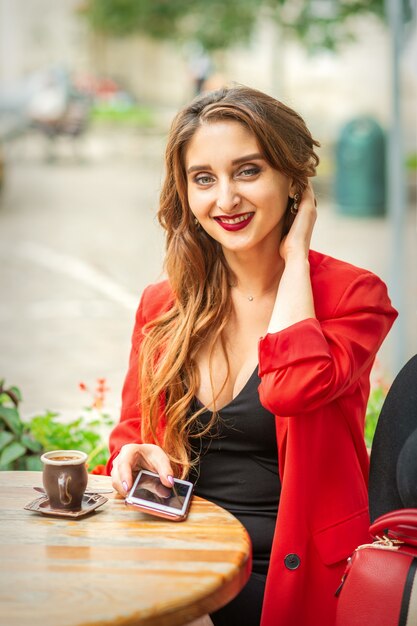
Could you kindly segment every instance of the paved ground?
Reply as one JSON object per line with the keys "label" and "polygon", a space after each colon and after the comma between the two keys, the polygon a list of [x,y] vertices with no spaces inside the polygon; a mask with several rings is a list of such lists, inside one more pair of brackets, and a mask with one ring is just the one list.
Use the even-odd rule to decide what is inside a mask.
{"label": "paved ground", "polygon": [[[21,388],[24,396],[23,413],[28,414],[48,408],[70,413],[79,409],[87,398],[77,389],[80,380],[93,387],[97,377],[106,377],[110,386],[109,408],[117,414],[121,386],[126,367],[135,307],[144,285],[160,277],[164,242],[154,217],[162,171],[163,137],[115,134],[88,137],[74,155],[72,145],[63,141],[56,147],[57,161],[45,162],[45,147],[38,138],[28,138],[13,146],[7,155],[7,183],[0,201],[0,376]],[[387,218],[355,219],[337,214],[327,194],[319,191],[320,214],[313,242],[315,248],[373,270],[387,281],[391,281],[390,227]],[[404,243],[407,295],[402,315],[406,340],[404,359],[416,352],[417,342],[415,269],[417,265],[415,212],[409,207]],[[389,379],[397,371],[396,352],[398,333],[393,332],[380,354],[381,366]]]}

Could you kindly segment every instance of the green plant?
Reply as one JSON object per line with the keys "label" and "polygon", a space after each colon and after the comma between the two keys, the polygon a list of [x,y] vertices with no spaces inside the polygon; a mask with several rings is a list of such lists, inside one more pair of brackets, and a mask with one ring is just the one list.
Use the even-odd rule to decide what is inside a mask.
{"label": "green plant", "polygon": [[[56,449],[77,449],[86,452],[88,456],[87,465],[90,472],[100,465],[104,465],[108,460],[107,431],[113,423],[111,416],[103,410],[105,395],[107,389],[105,379],[98,379],[91,403],[82,410],[78,416],[72,419],[65,418],[56,412],[50,411],[35,416],[26,422],[22,421],[18,409],[21,398],[20,391],[15,387],[5,390],[2,382],[0,398],[0,462],[0,470],[12,469],[35,470],[41,469],[40,455],[44,452]],[[85,384],[81,382],[80,387],[83,391],[89,391]]]}
{"label": "green plant", "polygon": [[145,106],[133,105],[122,107],[117,107],[110,104],[102,103],[98,103],[93,106],[90,113],[91,120],[96,123],[111,124],[116,124],[141,128],[151,128],[154,124],[154,117],[150,108]]}
{"label": "green plant", "polygon": [[387,387],[379,382],[371,390],[367,406],[365,420],[365,441],[368,448],[371,448],[378,420],[387,392]]}
{"label": "green plant", "polygon": [[13,387],[5,388],[5,380],[0,380],[0,470],[36,470],[40,469],[41,465],[39,457],[42,452],[42,446],[33,436],[27,424],[22,421],[19,410],[19,405],[21,401],[21,393],[17,387]]}

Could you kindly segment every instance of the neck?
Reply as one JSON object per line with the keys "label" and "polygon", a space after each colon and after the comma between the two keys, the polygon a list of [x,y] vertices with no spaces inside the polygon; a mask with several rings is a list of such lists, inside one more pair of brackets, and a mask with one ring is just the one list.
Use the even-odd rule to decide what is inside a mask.
{"label": "neck", "polygon": [[234,280],[232,286],[233,289],[249,300],[254,300],[263,296],[277,289],[284,267],[284,262],[279,253],[278,246],[272,253],[260,255],[247,253],[240,255],[232,255],[225,253],[226,260],[234,275]]}

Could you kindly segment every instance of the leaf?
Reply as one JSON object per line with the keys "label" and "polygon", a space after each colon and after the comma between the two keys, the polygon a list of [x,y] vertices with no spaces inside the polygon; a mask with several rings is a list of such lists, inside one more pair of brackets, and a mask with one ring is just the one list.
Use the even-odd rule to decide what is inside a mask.
{"label": "leaf", "polygon": [[15,468],[13,463],[8,463],[8,464],[0,466],[0,471],[13,471],[17,468]]}
{"label": "leaf", "polygon": [[15,471],[26,471],[26,456],[22,456],[17,459],[11,464],[12,465],[11,469]]}
{"label": "leaf", "polygon": [[11,400],[8,394],[4,392],[1,392],[0,395],[0,406],[7,406],[11,404]]}
{"label": "leaf", "polygon": [[0,467],[7,465],[11,463],[22,456],[26,453],[26,449],[23,445],[18,442],[14,441],[4,448],[0,456]]}
{"label": "leaf", "polygon": [[365,428],[365,439],[367,447],[371,447],[380,413],[387,393],[383,387],[379,386],[372,389],[368,401],[366,409]]}
{"label": "leaf", "polygon": [[88,470],[90,473],[94,469],[99,465],[105,466],[108,460],[110,455],[107,446],[106,446],[96,454],[92,455],[91,456],[88,461]]}
{"label": "leaf", "polygon": [[0,406],[0,416],[5,422],[10,430],[16,435],[20,436],[23,429],[23,425],[20,418],[19,414],[15,407],[12,408],[8,407]]}
{"label": "leaf", "polygon": [[28,449],[33,452],[38,453],[42,452],[43,448],[40,442],[35,440],[34,438],[27,434],[23,434],[20,440],[23,445]]}
{"label": "leaf", "polygon": [[32,456],[33,455],[26,457],[26,469],[29,471],[38,471],[42,470],[43,465],[39,457],[34,455]]}
{"label": "leaf", "polygon": [[1,431],[0,434],[0,451],[14,439],[14,435],[8,431]]}
{"label": "leaf", "polygon": [[22,400],[22,396],[21,392],[19,388],[15,386],[12,386],[8,391],[12,392],[18,400],[20,403]]}

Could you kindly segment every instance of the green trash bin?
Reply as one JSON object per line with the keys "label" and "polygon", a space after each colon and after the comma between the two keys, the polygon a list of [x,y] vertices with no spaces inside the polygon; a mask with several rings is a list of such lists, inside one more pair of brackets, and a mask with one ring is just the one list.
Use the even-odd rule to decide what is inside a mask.
{"label": "green trash bin", "polygon": [[386,144],[384,132],[378,123],[370,117],[363,116],[353,119],[343,127],[336,148],[336,162],[335,195],[337,208],[340,213],[355,216],[380,216],[385,214],[386,208],[386,193],[385,170]]}

